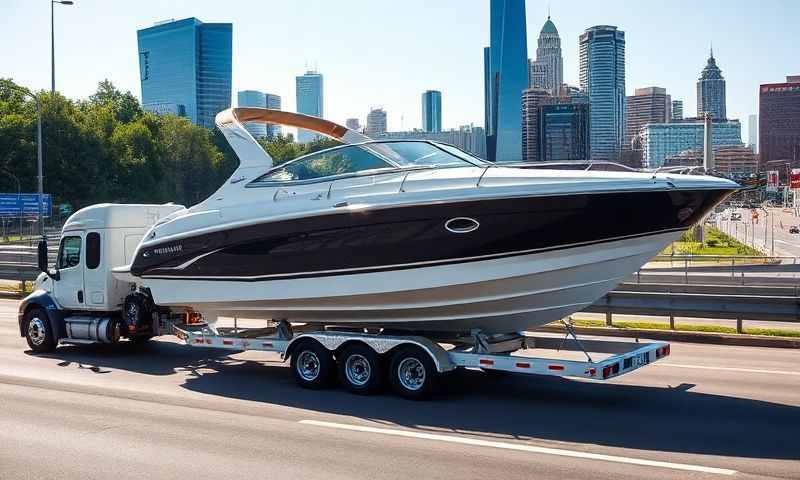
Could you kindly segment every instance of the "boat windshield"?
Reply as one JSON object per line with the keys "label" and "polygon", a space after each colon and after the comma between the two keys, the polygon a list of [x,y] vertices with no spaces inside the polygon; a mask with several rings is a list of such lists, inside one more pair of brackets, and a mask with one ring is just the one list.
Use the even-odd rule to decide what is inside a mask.
{"label": "boat windshield", "polygon": [[[408,142],[379,142],[339,147],[310,154],[277,167],[254,180],[254,183],[275,182],[314,181],[329,177],[347,175],[407,167],[432,167],[473,166],[480,161],[471,162],[466,159],[469,155],[453,147],[416,141]],[[451,152],[449,148],[459,153]]]}

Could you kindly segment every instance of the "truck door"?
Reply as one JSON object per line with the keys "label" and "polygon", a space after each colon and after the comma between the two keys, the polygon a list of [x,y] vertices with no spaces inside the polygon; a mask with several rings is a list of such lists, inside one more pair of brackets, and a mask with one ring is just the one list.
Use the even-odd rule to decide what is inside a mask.
{"label": "truck door", "polygon": [[65,232],[61,240],[56,265],[60,275],[58,280],[53,283],[56,298],[64,309],[85,309],[84,278],[83,265],[84,261],[84,232]]}
{"label": "truck door", "polygon": [[106,293],[108,278],[108,260],[104,258],[107,254],[102,247],[108,244],[103,237],[108,231],[88,231],[85,236],[84,255],[85,260],[84,267],[84,303],[88,309],[105,310],[109,310],[106,304],[109,299],[106,298]]}

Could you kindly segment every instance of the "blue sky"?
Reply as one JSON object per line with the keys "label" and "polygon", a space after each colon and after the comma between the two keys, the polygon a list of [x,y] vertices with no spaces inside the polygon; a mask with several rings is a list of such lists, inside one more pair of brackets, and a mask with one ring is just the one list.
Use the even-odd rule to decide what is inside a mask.
{"label": "blue sky", "polygon": [[[489,40],[489,0],[342,0],[270,1],[242,0],[75,0],[76,6],[56,6],[56,87],[70,98],[91,95],[99,81],[107,77],[119,87],[139,95],[136,31],[163,19],[195,16],[204,22],[232,22],[234,26],[234,90],[256,89],[282,95],[285,109],[295,109],[294,77],[315,64],[325,78],[325,117],[343,123],[347,117],[359,117],[363,123],[370,107],[381,106],[388,110],[390,131],[420,127],[421,93],[428,88],[443,91],[443,124],[447,128],[470,123],[483,125],[483,81],[482,50]],[[665,87],[674,98],[683,99],[686,113],[695,113],[695,82],[706,61],[710,42],[727,82],[727,115],[743,119],[743,140],[747,142],[747,116],[758,111],[758,84],[783,81],[787,74],[800,74],[800,48],[796,32],[800,23],[800,0],[551,0],[551,13],[562,39],[565,82],[578,84],[578,35],[587,27],[599,24],[614,24],[627,33],[627,91],[653,85]],[[30,87],[50,89],[49,1],[43,0],[0,0],[0,77],[9,77]],[[536,39],[547,14],[547,0],[526,0],[529,56],[535,55]]]}

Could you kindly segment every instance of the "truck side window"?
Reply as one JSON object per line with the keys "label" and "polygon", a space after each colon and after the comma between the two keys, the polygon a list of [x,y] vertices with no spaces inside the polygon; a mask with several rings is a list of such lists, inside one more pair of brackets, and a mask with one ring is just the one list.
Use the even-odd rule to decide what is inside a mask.
{"label": "truck side window", "polygon": [[81,239],[79,236],[70,236],[62,238],[58,261],[58,268],[68,268],[76,266],[80,264]]}
{"label": "truck side window", "polygon": [[87,269],[95,269],[99,266],[101,251],[100,252],[101,245],[99,232],[89,232],[86,237],[86,253]]}

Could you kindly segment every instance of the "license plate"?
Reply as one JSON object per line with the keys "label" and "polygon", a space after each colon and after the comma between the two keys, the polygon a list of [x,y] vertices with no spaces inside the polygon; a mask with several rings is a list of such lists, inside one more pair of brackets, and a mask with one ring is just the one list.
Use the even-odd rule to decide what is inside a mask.
{"label": "license plate", "polygon": [[644,352],[636,355],[632,357],[632,363],[633,368],[637,368],[646,365],[650,363],[650,359],[649,352]]}

